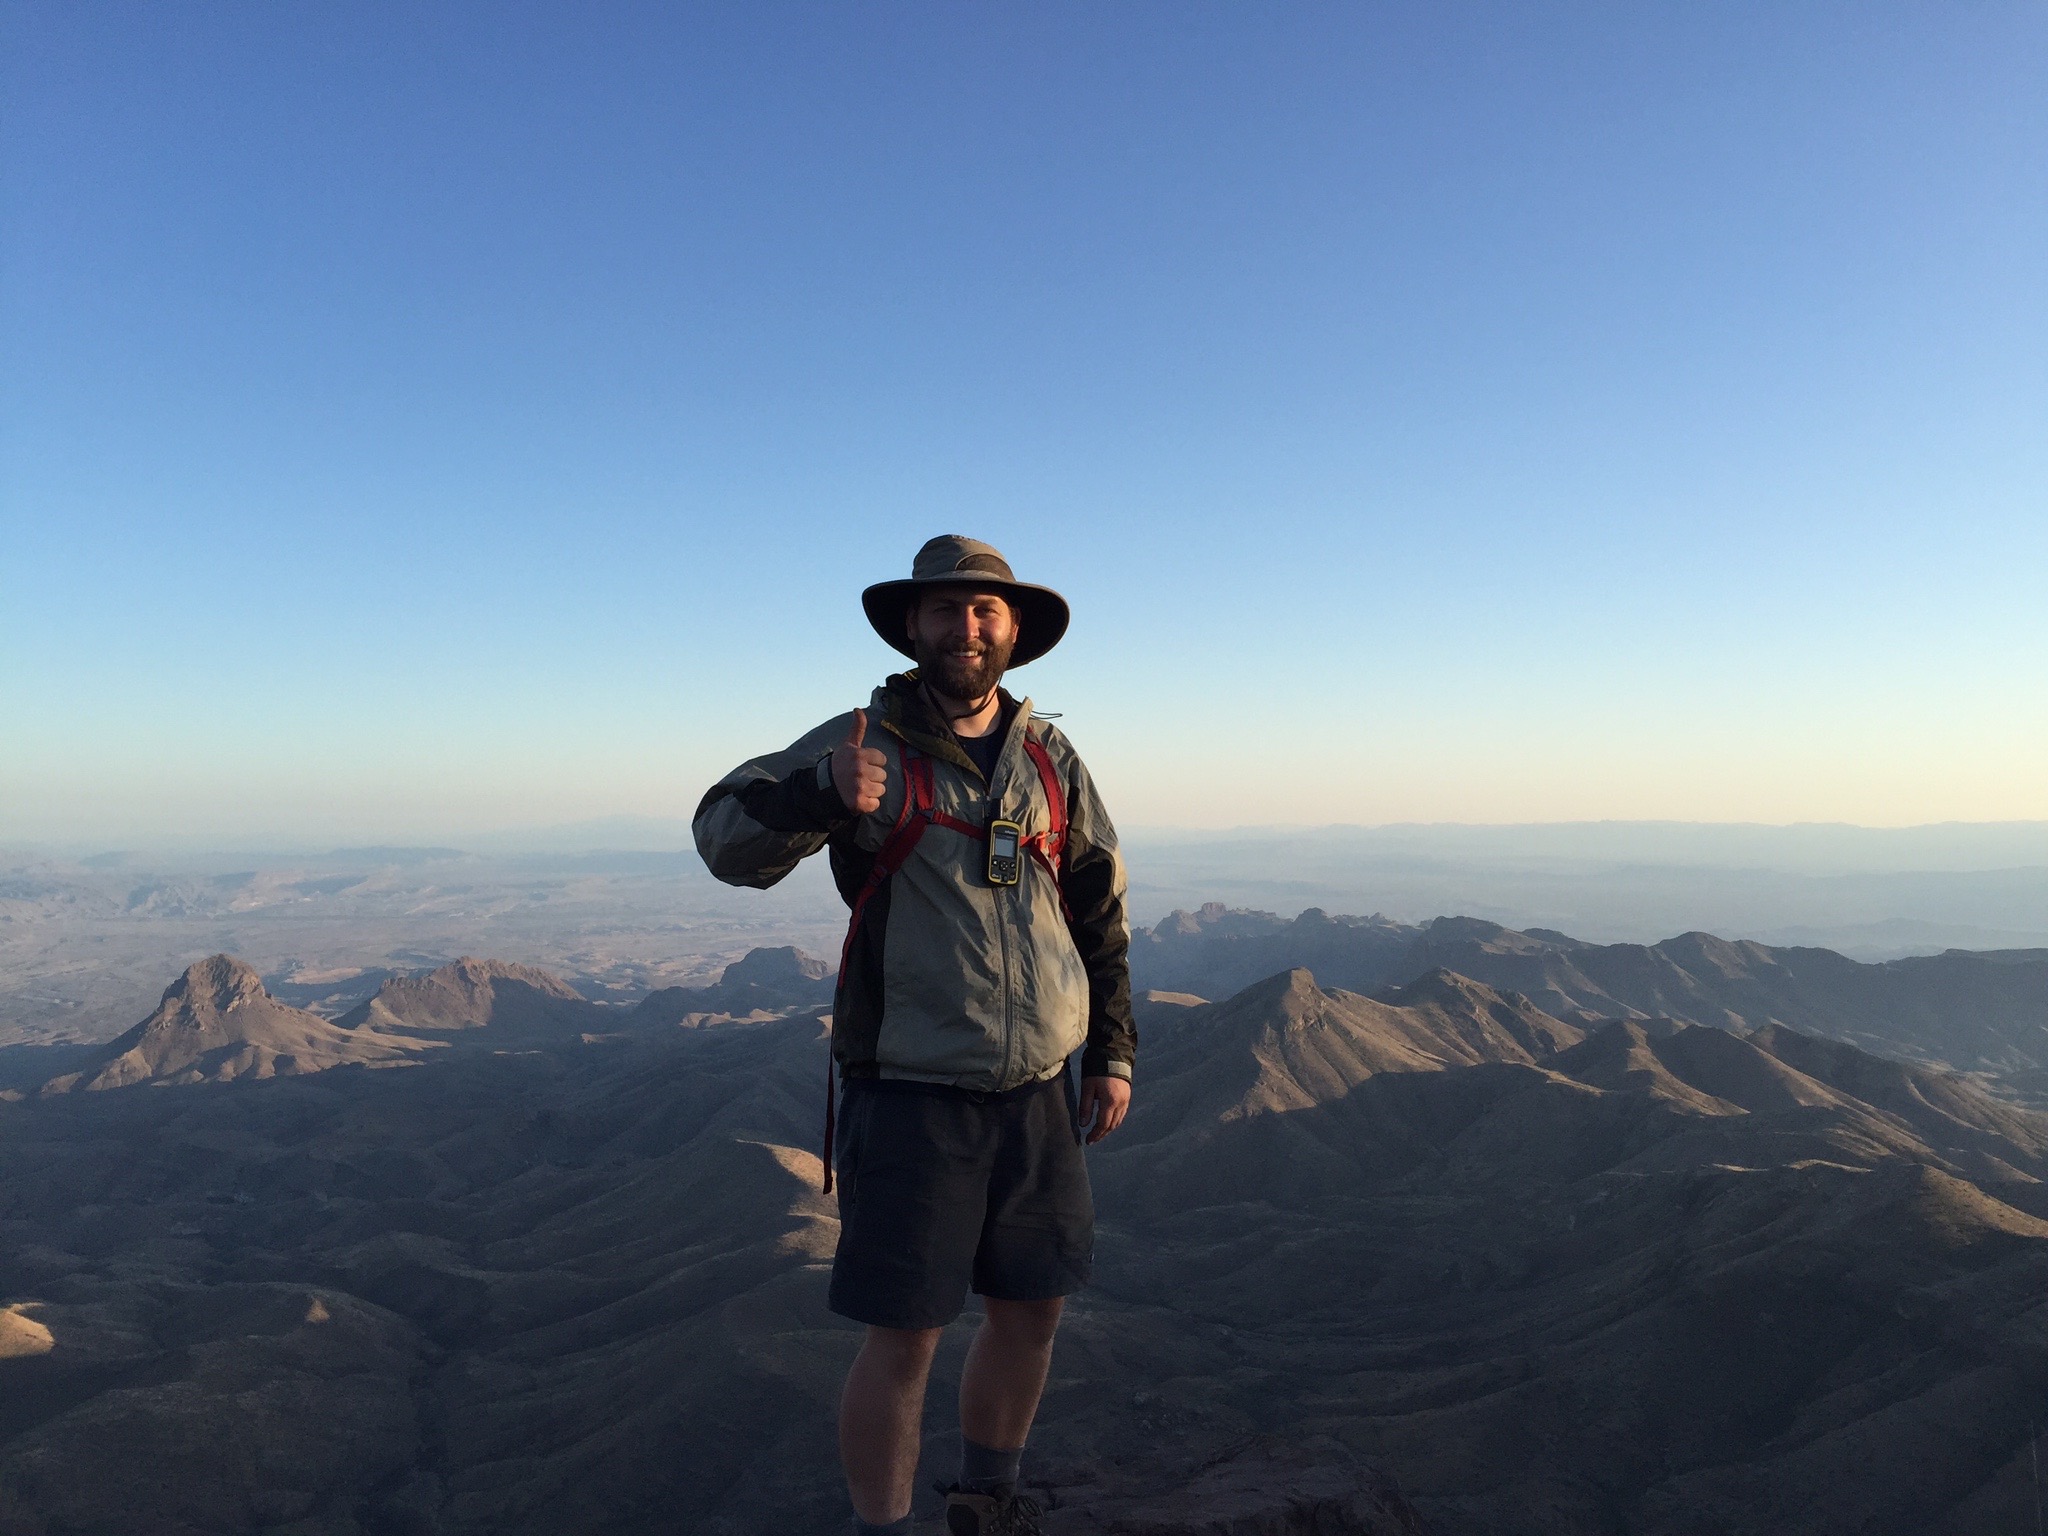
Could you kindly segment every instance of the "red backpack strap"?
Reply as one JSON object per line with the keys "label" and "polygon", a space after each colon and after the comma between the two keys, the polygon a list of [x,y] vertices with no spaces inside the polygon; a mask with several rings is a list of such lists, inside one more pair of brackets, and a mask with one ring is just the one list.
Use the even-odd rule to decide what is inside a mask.
{"label": "red backpack strap", "polygon": [[1037,770],[1047,798],[1049,815],[1049,829],[1034,846],[1043,846],[1045,856],[1056,873],[1065,849],[1068,831],[1067,810],[1064,792],[1049,754],[1042,742],[1027,736],[1025,747]]}
{"label": "red backpack strap", "polygon": [[1060,878],[1069,828],[1065,796],[1056,770],[1044,745],[1038,740],[1027,735],[1024,748],[1036,767],[1047,799],[1049,820],[1048,831],[1025,838],[1025,843],[1051,876],[1064,915],[1070,924],[1074,919]]}
{"label": "red backpack strap", "polygon": [[890,834],[878,851],[867,876],[853,902],[841,962],[842,974],[869,898],[903,865],[931,822],[934,797],[933,777],[929,760],[905,744],[901,752],[905,781],[904,797]]}
{"label": "red backpack strap", "polygon": [[[901,752],[906,787],[899,813],[852,904],[839,969],[842,980],[870,897],[903,865],[932,821],[935,796],[930,761],[905,743]],[[833,1148],[836,1126],[836,1107],[833,1090],[833,1057],[828,1047],[826,1113],[823,1155],[823,1192],[829,1194],[834,1186]]]}

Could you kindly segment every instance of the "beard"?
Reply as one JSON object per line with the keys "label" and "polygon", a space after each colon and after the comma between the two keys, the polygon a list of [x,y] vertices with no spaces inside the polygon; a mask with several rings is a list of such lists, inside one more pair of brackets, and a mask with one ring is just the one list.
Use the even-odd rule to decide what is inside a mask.
{"label": "beard", "polygon": [[935,645],[919,635],[914,642],[917,663],[923,678],[934,690],[950,698],[964,702],[978,702],[996,687],[1007,668],[1014,646],[1014,640],[998,644],[976,641],[969,646],[973,654],[960,654],[954,649],[960,642],[948,640]]}

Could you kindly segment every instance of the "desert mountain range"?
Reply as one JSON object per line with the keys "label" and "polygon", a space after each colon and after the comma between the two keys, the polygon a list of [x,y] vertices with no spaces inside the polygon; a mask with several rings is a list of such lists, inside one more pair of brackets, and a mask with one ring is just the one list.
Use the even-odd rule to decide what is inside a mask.
{"label": "desert mountain range", "polygon": [[423,1042],[355,1031],[273,999],[252,967],[225,954],[196,963],[167,989],[155,1012],[102,1050],[83,1070],[51,1079],[44,1092],[109,1089],[145,1083],[182,1084],[315,1072],[342,1065],[386,1066],[410,1059],[425,1046]]}
{"label": "desert mountain range", "polygon": [[[578,1038],[589,1032],[638,1031],[678,1024],[696,1026],[765,1021],[805,1008],[817,1014],[830,1002],[829,967],[791,947],[754,950],[709,987],[660,989],[629,1009],[589,1002],[558,977],[540,968],[467,956],[417,976],[390,976],[370,997],[333,1020],[275,999],[252,967],[229,955],[215,955],[194,964],[170,986],[151,1016],[104,1047],[71,1052],[76,1064],[41,1083],[41,1094],[302,1075],[342,1066],[391,1067],[415,1064],[431,1051],[457,1045],[493,1051]],[[488,1037],[465,1035],[489,1027]],[[41,1051],[18,1052],[34,1061]]]}
{"label": "desert mountain range", "polygon": [[[2048,1392],[2048,1122],[1965,1044],[1993,1040],[2020,1074],[2048,1053],[2029,956],[1952,956],[1918,974],[1711,940],[1625,949],[1448,920],[1417,930],[1370,920],[1199,912],[1140,938],[1145,1037],[1132,1119],[1090,1156],[1101,1216],[1097,1285],[1073,1306],[1028,1466],[1059,1532],[1432,1532],[1445,1535],[2017,1532],[2034,1519],[2030,1429]],[[72,1080],[0,1105],[0,1533],[264,1532],[275,1536],[832,1529],[840,1519],[831,1406],[857,1334],[822,1308],[836,1211],[818,1192],[825,968],[790,950],[756,954],[696,997],[599,1007],[543,971],[477,960],[390,982],[338,1021],[283,1006],[227,956],[193,966],[148,1019]],[[951,1394],[972,1316],[949,1331],[933,1388],[927,1475],[949,1470]]]}
{"label": "desert mountain range", "polygon": [[1309,967],[1324,983],[1372,993],[1442,968],[1527,997],[1558,1018],[1669,1017],[1739,1029],[1775,1024],[1852,1041],[1871,1051],[1968,1071],[2007,1073],[2048,1070],[2048,949],[1962,952],[1862,964],[1826,949],[1780,948],[1693,932],[1654,945],[1590,944],[1550,930],[1515,931],[1475,918],[1446,917],[1416,927],[1377,917],[1334,917],[1312,908],[1293,919],[1214,906],[1174,914],[1133,941],[1133,976],[1140,987],[1219,998],[1294,964]]}

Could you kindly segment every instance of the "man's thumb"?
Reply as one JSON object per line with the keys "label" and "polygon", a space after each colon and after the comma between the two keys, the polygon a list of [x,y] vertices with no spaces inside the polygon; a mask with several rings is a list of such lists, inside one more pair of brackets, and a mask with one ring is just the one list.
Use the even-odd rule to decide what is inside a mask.
{"label": "man's thumb", "polygon": [[853,712],[852,724],[846,739],[846,745],[857,748],[863,744],[867,723],[865,712],[857,707]]}

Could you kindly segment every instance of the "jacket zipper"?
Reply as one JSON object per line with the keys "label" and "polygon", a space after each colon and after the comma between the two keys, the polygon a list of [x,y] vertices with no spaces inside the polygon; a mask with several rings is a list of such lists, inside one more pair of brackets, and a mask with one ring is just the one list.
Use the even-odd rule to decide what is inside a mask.
{"label": "jacket zipper", "polygon": [[[1008,1086],[1014,1054],[1015,1037],[1014,988],[1004,887],[991,885],[990,889],[999,943],[999,952],[1002,964],[1002,1009],[1003,1029],[996,1081],[999,1090]],[[997,807],[992,776],[984,783],[984,824],[994,816]]]}
{"label": "jacket zipper", "polygon": [[992,887],[1003,972],[1003,1039],[997,1079],[999,1087],[1007,1084],[1014,1051],[1014,988],[1012,982],[1010,949],[1004,899],[1005,887]]}
{"label": "jacket zipper", "polygon": [[[1007,890],[1020,887],[989,887],[990,891],[1002,968],[1002,1035],[995,1079],[999,1085],[1008,1083],[1015,1050],[1015,987],[1004,897]],[[982,809],[984,825],[992,818],[996,807],[993,775],[984,776],[977,774],[983,781]],[[1021,727],[1014,720],[1011,729],[1013,735]],[[997,767],[1001,766],[1002,755],[999,754]],[[1004,749],[1006,754],[1009,743],[1006,738]],[[1029,729],[1027,720],[1021,729]]]}

